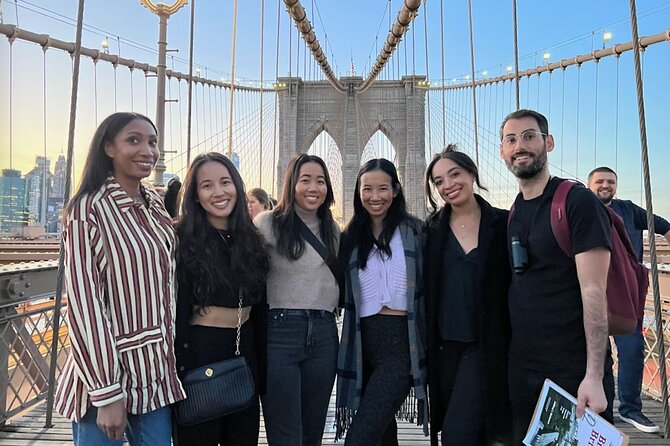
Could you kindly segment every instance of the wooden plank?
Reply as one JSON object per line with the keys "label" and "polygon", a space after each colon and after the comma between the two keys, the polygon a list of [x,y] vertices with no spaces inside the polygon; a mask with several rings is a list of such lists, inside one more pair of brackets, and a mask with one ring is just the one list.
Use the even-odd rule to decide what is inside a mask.
{"label": "wooden plank", "polygon": [[[25,446],[38,444],[48,446],[71,446],[71,423],[59,415],[54,416],[54,428],[44,429],[45,413],[45,404],[40,404],[31,410],[12,420],[10,422],[4,431],[0,431],[0,446]],[[648,434],[640,432],[632,426],[623,422],[615,414],[615,425],[625,433],[631,437],[630,446],[669,446],[670,440],[662,438],[661,434]],[[422,428],[413,423],[405,422],[398,422],[398,437],[400,446],[421,446],[430,444],[428,438],[423,436]],[[660,427],[663,423],[663,411],[660,403],[649,398],[644,398],[643,401],[646,415]],[[334,442],[333,420],[334,414],[334,397],[331,401],[322,444],[343,444],[343,441]],[[259,445],[267,445],[267,441],[263,419],[261,417],[261,431],[259,437]],[[616,413],[617,400],[614,407]]]}

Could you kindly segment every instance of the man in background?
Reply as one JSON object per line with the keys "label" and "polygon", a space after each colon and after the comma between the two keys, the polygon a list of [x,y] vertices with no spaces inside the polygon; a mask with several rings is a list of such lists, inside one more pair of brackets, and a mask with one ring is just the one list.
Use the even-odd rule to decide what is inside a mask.
{"label": "man in background", "polygon": [[[632,425],[642,432],[655,433],[659,431],[659,427],[646,417],[642,411],[642,404],[640,396],[644,365],[644,342],[642,334],[642,323],[639,323],[634,334],[614,337],[617,347],[619,364],[618,371],[619,415],[620,419]],[[621,216],[624,222],[625,228],[639,261],[643,260],[643,230],[647,230],[647,217],[646,210],[636,205],[630,200],[615,199],[618,177],[614,170],[607,167],[599,167],[590,172],[588,179],[588,186],[604,204],[611,207],[617,215]],[[663,235],[670,243],[670,223],[661,217],[654,215],[655,233]]]}

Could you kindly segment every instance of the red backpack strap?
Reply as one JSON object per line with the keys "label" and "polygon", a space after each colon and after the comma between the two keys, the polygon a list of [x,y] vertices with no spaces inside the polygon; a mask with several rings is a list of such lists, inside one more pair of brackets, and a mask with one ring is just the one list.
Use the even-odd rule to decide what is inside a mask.
{"label": "red backpack strap", "polygon": [[552,232],[560,248],[567,256],[572,258],[574,256],[570,236],[570,232],[567,214],[567,197],[570,190],[578,183],[570,180],[563,180],[558,186],[554,194],[551,205],[550,217]]}

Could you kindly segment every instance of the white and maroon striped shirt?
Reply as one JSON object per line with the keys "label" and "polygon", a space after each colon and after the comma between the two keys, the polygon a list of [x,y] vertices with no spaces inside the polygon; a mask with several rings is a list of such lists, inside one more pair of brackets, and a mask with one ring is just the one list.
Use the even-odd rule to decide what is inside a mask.
{"label": "white and maroon striped shirt", "polygon": [[111,176],[96,193],[84,196],[69,214],[64,231],[66,288],[69,300],[68,321],[71,346],[69,356],[59,380],[56,396],[56,410],[75,422],[84,416],[90,404],[100,407],[125,398],[128,413],[142,414],[171,404],[186,397],[177,377],[173,347],[176,291],[174,277],[175,237],[171,219],[157,193],[149,187],[141,187],[149,208],[135,202]]}

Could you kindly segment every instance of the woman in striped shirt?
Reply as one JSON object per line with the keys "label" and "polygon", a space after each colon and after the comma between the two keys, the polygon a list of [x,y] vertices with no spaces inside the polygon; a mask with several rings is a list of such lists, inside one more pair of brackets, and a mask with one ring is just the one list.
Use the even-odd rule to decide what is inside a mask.
{"label": "woman in striped shirt", "polygon": [[177,375],[173,346],[175,313],[174,256],[175,237],[170,217],[157,192],[140,181],[150,174],[158,158],[156,127],[148,118],[140,114],[122,112],[110,115],[100,125],[93,136],[79,189],[68,205],[64,234],[66,288],[68,296],[68,325],[71,347],[56,393],[56,409],[73,421],[73,437],[75,445],[121,445],[125,433],[131,445],[171,445],[171,405],[185,396]]}

